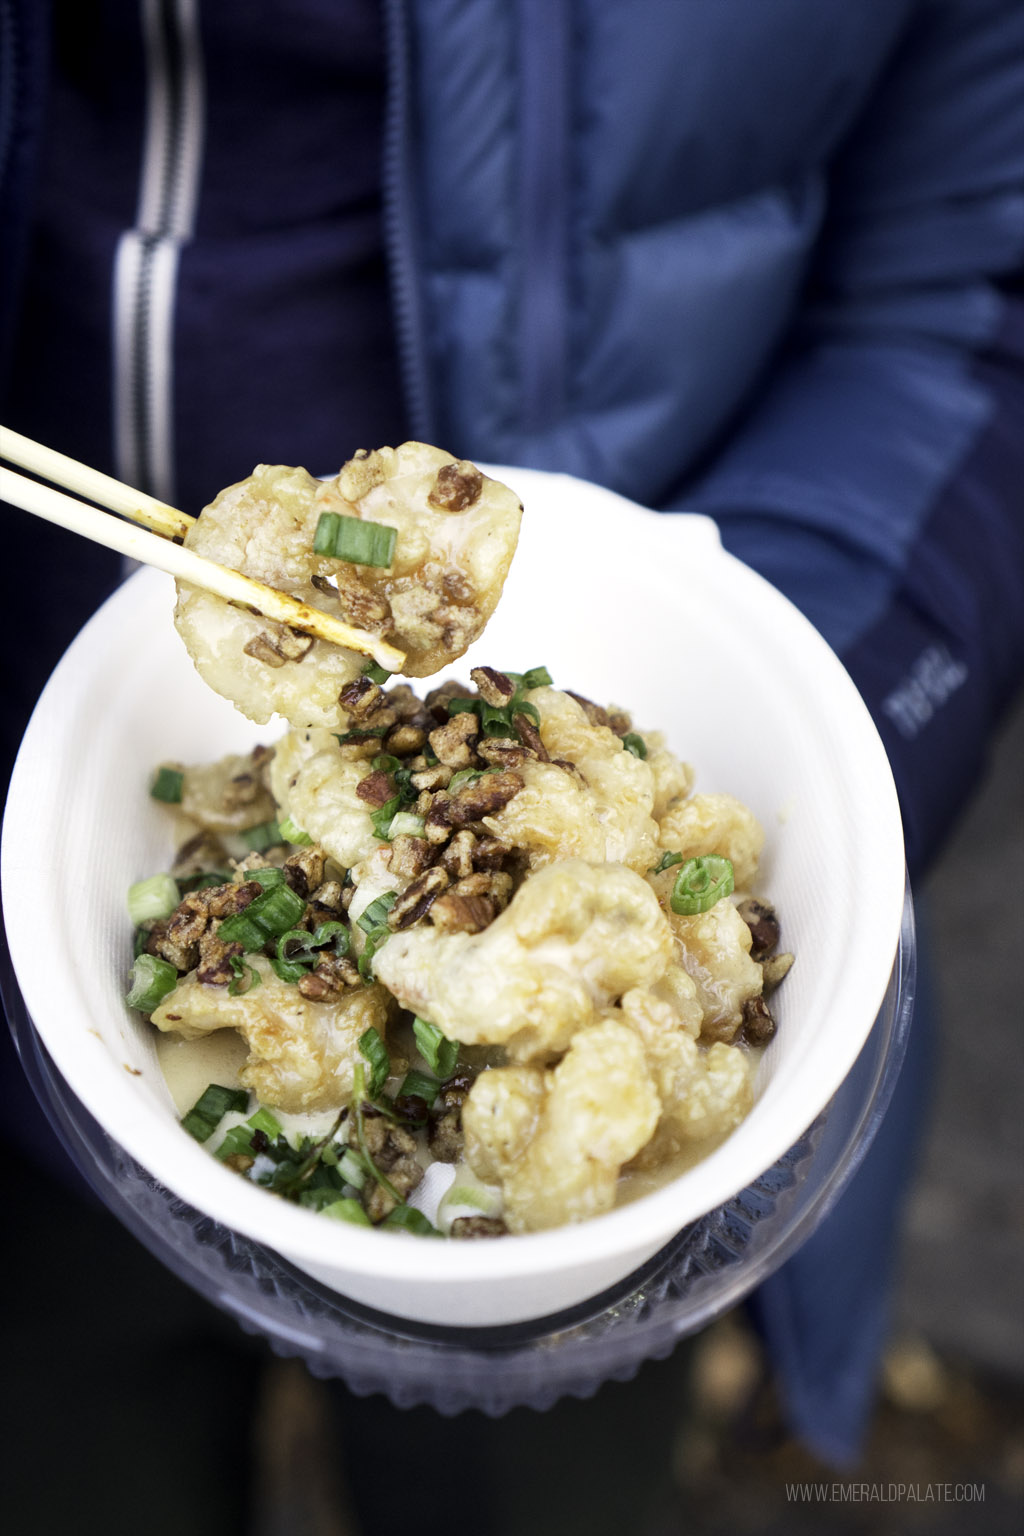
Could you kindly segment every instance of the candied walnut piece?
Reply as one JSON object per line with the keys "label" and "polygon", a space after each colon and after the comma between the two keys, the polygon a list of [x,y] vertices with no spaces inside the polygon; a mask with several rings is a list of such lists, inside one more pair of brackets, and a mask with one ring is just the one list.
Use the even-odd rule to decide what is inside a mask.
{"label": "candied walnut piece", "polygon": [[496,774],[488,774],[475,782],[464,786],[449,803],[448,807],[451,825],[459,827],[479,821],[484,817],[499,812],[524,786],[524,779],[519,773],[512,771],[503,771]]}
{"label": "candied walnut piece", "polygon": [[425,816],[425,837],[432,844],[439,845],[447,842],[452,833],[453,827],[451,816],[452,801],[446,791],[440,791],[435,794]]}
{"label": "candied walnut piece", "polygon": [[500,870],[512,851],[501,839],[491,836],[481,836],[477,838],[473,852],[473,869],[478,870]]}
{"label": "candied walnut piece", "polygon": [[410,884],[394,904],[388,915],[388,925],[394,931],[405,929],[419,921],[427,914],[435,900],[449,885],[449,877],[444,869],[438,866],[429,869]]}
{"label": "candied walnut piece", "polygon": [[480,723],[475,713],[467,711],[456,714],[429,733],[429,745],[439,762],[454,769],[459,769],[472,766],[474,759],[473,747],[479,735]]}
{"label": "candied walnut piece", "polygon": [[526,714],[518,713],[514,716],[513,724],[523,745],[541,761],[550,761],[549,754],[543,743],[539,731],[533,721]]}
{"label": "candied walnut piece", "polygon": [[513,881],[509,874],[498,871],[478,871],[459,879],[452,888],[455,895],[470,897],[487,897],[492,903],[496,912],[504,910],[511,898]]}
{"label": "candied walnut piece", "polygon": [[355,964],[350,958],[327,953],[321,956],[314,970],[299,979],[297,986],[301,995],[312,1001],[326,1001],[340,996],[346,988],[361,985],[362,980]]}
{"label": "candied walnut piece", "polygon": [[[146,951],[167,960],[180,972],[188,972],[199,964],[201,953],[200,944],[212,921],[226,917],[243,910],[261,893],[262,888],[256,881],[237,884],[232,883],[188,893],[170,917],[154,925],[146,944]],[[226,979],[231,980],[230,971]]]}
{"label": "candied walnut piece", "polygon": [[266,665],[277,668],[284,666],[286,658],[268,633],[261,633],[247,642],[242,649],[245,654]]}
{"label": "candied walnut piece", "polygon": [[750,953],[752,960],[761,961],[774,953],[780,939],[780,926],[774,909],[769,903],[753,898],[748,898],[738,903],[737,910],[750,930],[752,940]]}
{"label": "candied walnut piece", "polygon": [[442,861],[444,867],[452,878],[456,879],[470,875],[474,870],[473,856],[477,843],[476,835],[467,829],[461,829],[455,835],[443,852]]}
{"label": "candied walnut piece", "polygon": [[439,725],[448,721],[448,703],[455,698],[473,698],[475,692],[456,680],[448,680],[428,692],[424,701],[425,707]]}
{"label": "candied walnut piece", "polygon": [[443,466],[439,469],[435,484],[428,497],[429,503],[438,509],[451,512],[462,512],[479,500],[484,480],[482,474],[470,461],[461,460]]}
{"label": "candied walnut piece", "polygon": [[777,1030],[776,1022],[762,996],[758,995],[746,998],[742,1010],[742,1038],[751,1046],[763,1046],[773,1038]]}
{"label": "candied walnut piece", "polygon": [[393,875],[413,880],[433,865],[438,856],[438,849],[425,838],[416,837],[409,834],[400,834],[391,841],[391,857],[389,868]]}
{"label": "candied walnut piece", "polygon": [[515,692],[515,686],[510,678],[498,670],[488,667],[476,667],[471,670],[471,680],[486,703],[496,708],[502,708],[510,702]]}
{"label": "candied walnut piece", "polygon": [[409,723],[398,723],[387,735],[384,742],[384,751],[400,758],[410,757],[422,751],[427,739],[426,732],[419,726]]}
{"label": "candied walnut piece", "polygon": [[376,808],[382,808],[393,795],[394,787],[390,777],[384,770],[374,770],[366,777],[358,782],[355,788],[355,795],[365,803]]}
{"label": "candied walnut piece", "polygon": [[446,788],[453,776],[454,770],[445,764],[438,764],[417,770],[411,774],[411,783],[419,791],[431,791],[441,788]]}
{"label": "candied walnut piece", "polygon": [[451,891],[447,891],[433,902],[429,915],[434,926],[448,933],[462,932],[477,933],[488,927],[496,915],[495,903],[488,897],[480,895],[466,895]]}
{"label": "candied walnut piece", "polygon": [[495,1238],[508,1234],[509,1230],[502,1218],[478,1216],[466,1216],[456,1218],[451,1225],[450,1234],[453,1238],[465,1240]]}
{"label": "candied walnut piece", "polygon": [[232,959],[243,955],[243,946],[240,942],[225,943],[217,938],[212,930],[208,929],[202,935],[199,941],[199,960],[196,975],[198,981],[207,986],[227,986],[234,978],[234,972],[231,966]]}
{"label": "candied walnut piece", "polygon": [[431,1155],[439,1162],[455,1163],[463,1156],[464,1144],[461,1123],[461,1105],[454,1105],[431,1119],[428,1128],[428,1144]]}
{"label": "candied walnut piece", "polygon": [[377,726],[385,724],[389,727],[395,723],[395,714],[383,689],[364,674],[341,689],[338,698],[341,705],[348,713],[356,730],[372,725]]}
{"label": "candied walnut piece", "polygon": [[528,747],[511,738],[490,738],[480,742],[477,749],[478,755],[485,763],[504,769],[518,769],[535,755]]}

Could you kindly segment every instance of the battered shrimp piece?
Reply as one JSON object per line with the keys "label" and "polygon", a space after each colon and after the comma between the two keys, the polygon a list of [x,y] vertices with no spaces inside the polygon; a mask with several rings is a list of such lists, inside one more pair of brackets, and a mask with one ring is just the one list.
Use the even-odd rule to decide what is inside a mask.
{"label": "battered shrimp piece", "polygon": [[739,1048],[718,1042],[703,1052],[684,1026],[677,1009],[650,990],[634,989],[622,997],[621,1016],[636,1032],[643,1045],[646,1061],[661,1103],[661,1115],[655,1135],[638,1155],[633,1166],[648,1170],[677,1154],[689,1143],[723,1137],[743,1119],[751,1107],[753,1097],[748,1058]]}
{"label": "battered shrimp piece", "polygon": [[525,1151],[536,1130],[546,1098],[550,1075],[538,1067],[519,1065],[489,1069],[477,1077],[463,1106],[462,1115],[466,1159],[477,1176],[488,1183],[500,1183]]}
{"label": "battered shrimp piece", "polygon": [[508,844],[527,849],[533,869],[559,858],[575,857],[621,863],[642,874],[657,860],[658,829],[652,815],[655,798],[655,779],[648,764],[623,747],[622,740],[608,726],[592,724],[580,703],[566,692],[543,686],[524,695],[540,713],[540,738],[550,758],[575,764],[575,774],[550,762],[529,761],[521,767],[525,786],[500,813],[484,821],[490,830]]}
{"label": "battered shrimp piece", "polygon": [[280,808],[280,815],[289,817],[345,869],[370,855],[381,845],[374,835],[371,806],[357,796],[356,787],[369,771],[366,761],[346,759],[334,734],[323,728],[291,731],[278,743],[270,772],[272,790]]}
{"label": "battered shrimp piece", "polygon": [[686,858],[714,853],[732,860],[737,890],[748,889],[755,877],[765,838],[763,829],[751,810],[731,794],[717,793],[696,795],[673,806],[660,820],[659,842],[663,849],[679,852]]}
{"label": "battered shrimp piece", "polygon": [[691,765],[682,761],[666,746],[664,735],[657,731],[641,731],[647,750],[646,765],[654,780],[654,801],[651,814],[660,823],[667,813],[691,794],[694,780],[694,772]]}
{"label": "battered shrimp piece", "polygon": [[390,1000],[379,985],[348,987],[336,997],[323,1003],[305,998],[296,986],[282,982],[264,956],[250,955],[245,958],[261,978],[244,993],[231,997],[227,987],[203,985],[193,972],[183,978],[152,1015],[152,1022],[162,1030],[195,1040],[220,1028],[235,1028],[246,1039],[251,1053],[240,1077],[241,1084],[255,1092],[260,1102],[291,1113],[340,1108],[351,1096],[359,1038],[371,1025],[384,1033]]}
{"label": "battered shrimp piece", "polygon": [[763,987],[763,968],[750,958],[751,938],[750,929],[729,900],[723,898],[706,912],[692,916],[682,916],[669,912],[668,917],[677,941],[681,963],[694,982],[703,1014],[701,1035],[704,1040],[732,1041],[743,1023],[743,1005],[750,998],[761,994]]}
{"label": "battered shrimp piece", "polygon": [[[522,508],[515,494],[466,463],[425,444],[410,443],[356,455],[331,482],[319,482],[304,469],[260,464],[248,479],[226,489],[204,510],[186,537],[186,547],[275,587],[400,647],[407,654],[407,675],[426,677],[457,658],[481,633],[497,601],[516,546]],[[240,609],[180,582],[174,621],[202,678],[250,718],[262,723],[278,712],[296,726],[348,727],[348,714],[338,694],[364,672],[367,658]],[[328,511],[396,527],[397,539],[390,568],[358,566],[312,551],[319,516]]]}
{"label": "battered shrimp piece", "polygon": [[596,865],[569,859],[541,869],[522,885],[507,909],[480,934],[446,933],[421,925],[393,935],[374,957],[374,974],[406,1008],[436,1024],[444,1034],[465,1044],[504,1044],[513,1060],[547,1059],[565,1050],[575,1033],[630,987],[656,983],[676,956],[671,931],[648,883],[622,865]]}
{"label": "battered shrimp piece", "polygon": [[613,1207],[620,1168],[638,1153],[654,1133],[660,1114],[660,1101],[645,1061],[643,1045],[634,1031],[624,1022],[608,1017],[576,1033],[566,1057],[549,1075],[550,1083],[535,1136],[502,1179],[505,1221],[512,1232],[540,1230],[586,1219]]}

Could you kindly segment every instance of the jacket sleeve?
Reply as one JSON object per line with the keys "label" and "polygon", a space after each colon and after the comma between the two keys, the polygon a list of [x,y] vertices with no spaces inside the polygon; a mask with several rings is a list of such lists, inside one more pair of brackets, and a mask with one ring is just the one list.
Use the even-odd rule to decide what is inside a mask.
{"label": "jacket sleeve", "polygon": [[982,767],[987,741],[1024,668],[1024,42],[1024,8],[1018,0],[925,0],[875,95],[831,170],[829,210],[814,270],[789,344],[724,447],[674,505],[708,512],[720,524],[724,545],[790,595],[841,655],[878,723],[890,755],[903,809],[911,871],[920,870],[939,844]]}

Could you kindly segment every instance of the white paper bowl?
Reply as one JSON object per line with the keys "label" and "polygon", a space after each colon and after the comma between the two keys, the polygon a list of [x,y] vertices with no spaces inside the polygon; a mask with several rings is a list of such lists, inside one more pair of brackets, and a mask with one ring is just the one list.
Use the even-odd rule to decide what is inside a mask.
{"label": "white paper bowl", "polygon": [[768,832],[760,888],[776,903],[796,964],[775,1002],[780,1032],[762,1059],[752,1113],[717,1152],[658,1192],[581,1226],[493,1242],[441,1243],[350,1227],[273,1198],[215,1162],[179,1125],[157,1063],[152,1030],[122,1002],[131,950],[124,895],[130,883],[167,865],[171,851],[167,817],[145,792],[152,767],[162,759],[204,761],[281,733],[253,727],[199,681],[171,624],[172,582],[148,569],[133,576],[84,629],[55,672],[27,730],[10,789],[2,852],[4,910],[11,955],[27,1008],[58,1069],[95,1119],[166,1187],[213,1218],[269,1246],[332,1288],[374,1308],[425,1322],[465,1326],[510,1323],[559,1311],[613,1285],[650,1257],[683,1226],[728,1199],[775,1162],[826,1105],[853,1063],[879,1010],[896,953],[904,891],[903,835],[891,772],[868,711],[837,659],[798,612],[770,586],[721,550],[713,524],[700,516],[656,516],[599,488],[565,477],[509,469],[492,471],[516,487],[526,507],[521,543],[499,612],[458,672],[479,662],[519,670],[545,663],[558,685],[629,708],[639,728],[663,728],[674,751],[696,766],[698,791],[730,791],[753,808]]}

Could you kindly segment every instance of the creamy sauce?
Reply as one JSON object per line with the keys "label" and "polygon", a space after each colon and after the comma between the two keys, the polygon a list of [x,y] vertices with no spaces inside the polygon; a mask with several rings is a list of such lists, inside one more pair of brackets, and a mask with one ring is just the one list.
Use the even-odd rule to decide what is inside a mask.
{"label": "creamy sauce", "polygon": [[238,1088],[240,1073],[249,1055],[247,1042],[234,1029],[222,1029],[196,1040],[187,1040],[176,1035],[157,1032],[156,1051],[159,1065],[179,1116],[185,1116],[211,1082],[230,1088]]}

